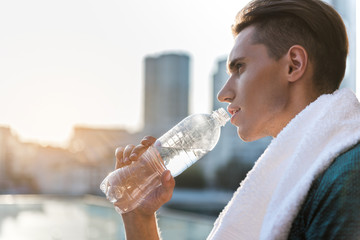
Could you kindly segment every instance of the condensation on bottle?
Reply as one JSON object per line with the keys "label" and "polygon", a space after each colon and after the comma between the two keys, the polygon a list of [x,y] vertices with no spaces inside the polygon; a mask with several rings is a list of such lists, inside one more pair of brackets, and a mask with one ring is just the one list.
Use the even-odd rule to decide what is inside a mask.
{"label": "condensation on bottle", "polygon": [[184,119],[163,135],[136,161],[128,165],[118,169],[109,174],[101,183],[100,188],[105,194],[108,200],[115,204],[115,208],[119,213],[123,213],[131,211],[137,207],[152,191],[161,185],[161,174],[167,169],[169,169],[173,177],[176,177],[214,148],[220,137],[221,126],[224,126],[230,118],[228,114],[222,107],[210,114],[193,114]]}

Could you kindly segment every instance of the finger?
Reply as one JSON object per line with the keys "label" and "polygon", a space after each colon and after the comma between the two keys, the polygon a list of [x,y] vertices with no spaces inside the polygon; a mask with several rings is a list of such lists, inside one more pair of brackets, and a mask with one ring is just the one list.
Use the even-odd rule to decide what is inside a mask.
{"label": "finger", "polygon": [[122,163],[123,154],[124,148],[122,147],[118,147],[115,151],[116,162],[115,163],[115,169],[117,169],[121,167],[122,166],[121,162]]}
{"label": "finger", "polygon": [[132,151],[131,155],[129,157],[131,161],[136,161],[149,147],[150,146],[145,146],[141,144],[140,144],[136,146]]}
{"label": "finger", "polygon": [[141,140],[141,144],[145,146],[151,146],[156,140],[156,138],[151,136],[147,136],[145,137]]}
{"label": "finger", "polygon": [[126,146],[123,153],[123,164],[127,165],[131,163],[131,161],[130,161],[129,157],[131,154],[131,153],[135,146],[131,144],[130,144]]}
{"label": "finger", "polygon": [[123,157],[123,155],[124,147],[118,147],[117,149],[116,147],[115,153],[115,157],[121,160]]}
{"label": "finger", "polygon": [[169,170],[165,170],[167,171],[164,171],[161,177],[162,186],[161,187],[160,198],[163,203],[165,203],[169,201],[172,197],[173,192],[175,185],[175,181],[171,174]]}

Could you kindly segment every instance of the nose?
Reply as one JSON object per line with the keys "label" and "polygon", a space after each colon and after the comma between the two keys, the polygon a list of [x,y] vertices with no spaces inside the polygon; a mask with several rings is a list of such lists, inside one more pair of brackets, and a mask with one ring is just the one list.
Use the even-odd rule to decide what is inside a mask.
{"label": "nose", "polygon": [[232,89],[231,84],[231,78],[229,78],[223,87],[219,92],[217,96],[217,98],[220,102],[224,102],[231,103],[235,97],[235,93]]}

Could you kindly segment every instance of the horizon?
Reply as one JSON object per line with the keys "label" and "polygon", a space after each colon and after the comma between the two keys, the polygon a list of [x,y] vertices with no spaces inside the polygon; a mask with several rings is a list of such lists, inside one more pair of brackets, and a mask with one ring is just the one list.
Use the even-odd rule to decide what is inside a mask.
{"label": "horizon", "polygon": [[236,14],[248,1],[231,0],[233,8],[216,1],[195,1],[188,0],[172,3],[165,0],[124,2],[114,0],[101,3],[94,0],[88,1],[84,0],[53,2],[42,0],[30,1],[16,0],[0,2],[0,29],[4,37],[0,39],[1,86],[0,91],[0,126],[8,126],[23,140],[42,144],[61,145],[69,138],[74,126],[81,125],[106,128],[110,127],[123,128],[129,131],[137,131],[143,127],[143,60],[146,56],[157,55],[170,52],[184,52],[190,55],[190,98],[189,113],[210,111],[211,97],[211,77],[216,68],[216,61],[226,56],[232,45],[233,39],[230,28]]}
{"label": "horizon", "polygon": [[[70,138],[74,127],[78,125],[94,128],[116,128],[125,129],[131,132],[139,132],[143,127],[143,93],[144,89],[143,62],[145,57],[167,53],[187,53],[190,57],[190,73],[189,114],[211,111],[212,91],[211,81],[218,60],[225,58],[232,47],[233,39],[230,28],[237,13],[249,0],[229,0],[226,5],[217,1],[194,1],[170,2],[165,0],[122,2],[112,0],[101,3],[94,0],[65,0],[61,2],[13,0],[0,3],[0,29],[4,37],[0,39],[0,63],[2,67],[0,74],[1,83],[0,92],[0,126],[8,126],[25,142],[36,142],[43,145],[64,145]],[[359,16],[356,16],[356,24],[359,28]],[[359,95],[360,83],[355,87]],[[360,55],[359,46],[356,50],[356,56]],[[360,8],[357,3],[356,13]]]}

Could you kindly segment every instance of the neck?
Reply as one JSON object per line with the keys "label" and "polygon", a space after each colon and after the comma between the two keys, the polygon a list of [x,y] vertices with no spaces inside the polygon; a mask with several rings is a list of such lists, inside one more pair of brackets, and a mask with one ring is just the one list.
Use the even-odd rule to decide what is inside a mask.
{"label": "neck", "polygon": [[317,99],[321,94],[318,94],[317,91],[314,91],[313,87],[308,85],[304,86],[297,85],[295,86],[290,86],[289,88],[288,97],[289,95],[288,101],[283,110],[283,113],[280,118],[280,121],[278,121],[278,125],[274,127],[272,135],[275,138],[281,131],[291,120],[311,103]]}

